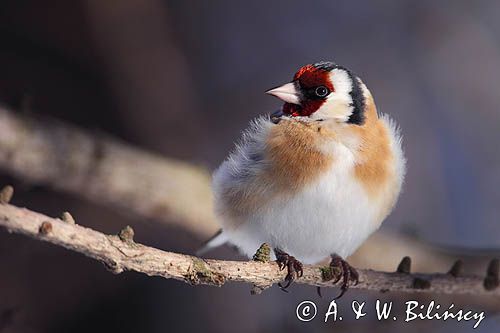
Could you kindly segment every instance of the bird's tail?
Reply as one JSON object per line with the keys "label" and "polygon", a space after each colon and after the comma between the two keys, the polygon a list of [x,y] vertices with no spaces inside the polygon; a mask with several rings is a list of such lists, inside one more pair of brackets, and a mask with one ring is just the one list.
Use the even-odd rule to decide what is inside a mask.
{"label": "bird's tail", "polygon": [[200,249],[196,251],[196,256],[200,256],[204,254],[210,250],[211,249],[219,246],[222,245],[228,241],[228,240],[226,236],[223,232],[221,228],[217,233],[208,240],[206,242]]}

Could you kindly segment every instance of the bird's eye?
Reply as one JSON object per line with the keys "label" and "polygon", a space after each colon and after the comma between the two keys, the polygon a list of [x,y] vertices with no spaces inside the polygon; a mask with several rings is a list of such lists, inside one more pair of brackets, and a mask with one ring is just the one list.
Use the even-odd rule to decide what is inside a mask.
{"label": "bird's eye", "polygon": [[324,86],[320,86],[315,89],[315,95],[322,98],[327,96],[330,92],[329,93],[329,89]]}

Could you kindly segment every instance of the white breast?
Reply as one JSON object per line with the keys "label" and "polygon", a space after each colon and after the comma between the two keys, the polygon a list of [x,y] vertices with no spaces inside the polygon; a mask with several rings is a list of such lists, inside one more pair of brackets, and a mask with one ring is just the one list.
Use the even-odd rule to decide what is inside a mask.
{"label": "white breast", "polygon": [[335,149],[336,161],[335,166],[316,181],[310,184],[291,198],[284,200],[276,199],[258,212],[247,217],[247,221],[235,230],[225,231],[226,237],[244,253],[249,256],[253,255],[258,247],[265,242],[290,254],[305,263],[315,263],[332,254],[337,254],[343,257],[350,255],[378,226],[376,219],[380,215],[377,205],[366,194],[362,187],[352,177],[354,158],[351,152],[342,145],[337,145]]}

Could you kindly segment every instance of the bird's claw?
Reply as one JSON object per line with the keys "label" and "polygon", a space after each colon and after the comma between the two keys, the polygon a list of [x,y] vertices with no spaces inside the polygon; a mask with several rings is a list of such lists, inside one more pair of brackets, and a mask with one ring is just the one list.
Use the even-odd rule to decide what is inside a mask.
{"label": "bird's claw", "polygon": [[303,276],[303,267],[302,263],[292,256],[280,250],[275,249],[276,260],[281,271],[287,268],[287,274],[284,280],[285,284],[278,283],[278,285],[283,291],[287,292],[287,289],[295,279]]}
{"label": "bird's claw", "polygon": [[342,297],[349,288],[350,285],[357,285],[359,281],[359,275],[355,268],[350,265],[347,261],[336,255],[332,255],[332,259],[329,266],[333,274],[336,269],[340,270],[340,274],[334,274],[333,283],[336,283],[342,279],[341,289],[341,293],[333,299],[338,299]]}

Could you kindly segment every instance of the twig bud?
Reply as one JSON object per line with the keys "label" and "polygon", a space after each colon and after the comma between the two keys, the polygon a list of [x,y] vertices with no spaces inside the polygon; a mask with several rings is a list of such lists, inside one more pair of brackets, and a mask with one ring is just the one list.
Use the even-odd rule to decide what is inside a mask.
{"label": "twig bud", "polygon": [[454,277],[458,277],[462,275],[463,273],[463,261],[461,260],[456,260],[453,265],[450,269],[448,273],[450,275]]}
{"label": "twig bud", "polygon": [[403,257],[397,268],[397,272],[399,273],[410,274],[411,270],[411,258],[408,256],[404,256],[406,257]]}
{"label": "twig bud", "polygon": [[484,280],[483,284],[485,289],[488,290],[493,290],[497,288],[499,286],[500,282],[499,276],[500,274],[500,263],[499,259],[492,259],[489,264],[487,270],[487,274]]}
{"label": "twig bud", "polygon": [[51,223],[47,221],[43,221],[39,228],[39,233],[42,235],[47,235],[51,232],[53,228]]}
{"label": "twig bud", "polygon": [[125,242],[130,243],[134,242],[134,230],[128,225],[120,231],[118,235],[121,240]]}
{"label": "twig bud", "polygon": [[62,213],[61,219],[65,222],[69,224],[76,224],[76,223],[73,217],[69,212],[66,211]]}
{"label": "twig bud", "polygon": [[14,190],[12,186],[10,185],[6,185],[8,186],[4,186],[0,191],[0,204],[8,204],[12,198],[13,196]]}

